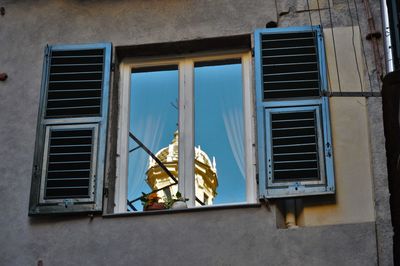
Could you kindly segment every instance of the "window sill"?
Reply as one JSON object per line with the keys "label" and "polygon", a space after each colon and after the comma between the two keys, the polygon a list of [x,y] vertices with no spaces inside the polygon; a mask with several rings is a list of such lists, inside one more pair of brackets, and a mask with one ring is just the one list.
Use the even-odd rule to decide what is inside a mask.
{"label": "window sill", "polygon": [[104,213],[103,218],[123,217],[136,216],[159,215],[165,214],[184,213],[200,212],[207,211],[212,211],[228,209],[252,208],[259,208],[261,207],[261,203],[252,203],[250,204],[245,203],[241,204],[224,205],[216,206],[209,206],[197,207],[182,209],[175,209],[157,210],[151,211],[131,212],[121,213],[105,214]]}

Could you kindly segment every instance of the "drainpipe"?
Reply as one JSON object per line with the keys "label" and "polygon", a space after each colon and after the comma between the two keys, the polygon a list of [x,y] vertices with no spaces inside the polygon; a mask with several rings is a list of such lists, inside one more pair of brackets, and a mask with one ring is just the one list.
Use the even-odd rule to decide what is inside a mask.
{"label": "drainpipe", "polygon": [[381,33],[378,31],[376,29],[373,16],[369,2],[369,0],[363,0],[367,16],[367,19],[369,28],[369,32],[366,37],[366,38],[372,42],[372,46],[374,55],[374,62],[375,60],[377,79],[379,83],[380,81],[383,73],[383,68],[381,60],[382,59],[380,54],[379,47],[380,45],[378,40],[381,36]]}
{"label": "drainpipe", "polygon": [[383,28],[384,44],[385,60],[386,70],[386,74],[387,74],[394,71],[393,54],[391,42],[390,26],[389,22],[388,11],[386,0],[381,0],[381,8]]}

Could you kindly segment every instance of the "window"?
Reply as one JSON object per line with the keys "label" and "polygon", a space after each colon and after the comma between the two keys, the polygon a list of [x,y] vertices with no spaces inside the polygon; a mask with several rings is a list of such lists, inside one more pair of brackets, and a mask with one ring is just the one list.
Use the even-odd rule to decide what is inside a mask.
{"label": "window", "polygon": [[297,196],[334,193],[335,188],[334,184],[332,146],[330,131],[329,110],[328,100],[324,93],[327,89],[322,30],[318,27],[311,27],[276,29],[263,29],[255,32],[255,55],[258,135],[259,178],[260,195],[269,198]]}
{"label": "window", "polygon": [[[117,166],[115,189],[115,212],[142,211],[140,200],[141,195],[155,192],[164,200],[180,192],[190,207],[222,204],[255,203],[258,196],[272,198],[335,193],[328,99],[325,95],[327,88],[322,31],[318,26],[281,29],[264,29],[255,31],[256,125],[253,119],[252,58],[248,48],[250,42],[248,36],[238,36],[225,39],[213,39],[205,42],[216,46],[213,53],[204,54],[204,41],[187,43],[183,54],[178,44],[164,46],[157,58],[145,57],[147,49],[140,47],[135,51],[141,55],[123,59],[120,66]],[[101,212],[102,208],[103,188],[105,167],[111,55],[111,44],[88,44],[84,45],[59,45],[46,47],[33,170],[29,213]],[[162,56],[165,50],[175,49],[179,57]],[[257,159],[259,194],[256,188],[256,163]],[[221,52],[225,45],[236,52]],[[128,53],[125,46],[121,53]],[[192,53],[193,46],[198,53]]]}
{"label": "window", "polygon": [[251,57],[249,53],[206,56],[160,60],[137,61],[132,59],[122,62],[120,69],[122,75],[120,87],[121,91],[120,99],[121,105],[119,132],[119,167],[116,187],[118,198],[115,212],[141,211],[142,207],[139,199],[143,193],[157,192],[162,201],[179,191],[187,200],[188,207],[209,205],[256,202],[256,194],[252,144],[252,103],[250,77],[251,73],[250,63]]}
{"label": "window", "polygon": [[108,90],[110,75],[111,44],[91,44],[87,45],[59,45],[46,47],[45,54],[44,67],[38,121],[33,171],[29,213],[31,215],[46,213],[81,212],[98,212],[102,210],[103,182],[108,106]]}

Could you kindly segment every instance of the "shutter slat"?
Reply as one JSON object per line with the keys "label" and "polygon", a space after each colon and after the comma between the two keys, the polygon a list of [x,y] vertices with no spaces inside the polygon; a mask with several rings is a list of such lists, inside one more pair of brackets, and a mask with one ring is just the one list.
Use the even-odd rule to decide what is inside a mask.
{"label": "shutter slat", "polygon": [[54,181],[54,180],[67,181],[82,180],[90,180],[87,178],[82,178],[80,177],[76,178],[72,176],[68,178],[48,178],[48,182],[49,180]]}
{"label": "shutter slat", "polygon": [[48,170],[48,173],[62,173],[77,172],[83,172],[90,171],[89,167],[88,169],[75,169],[59,170]]}
{"label": "shutter slat", "polygon": [[295,169],[286,169],[276,170],[275,168],[274,172],[288,172],[303,171],[309,171],[318,170],[318,168],[299,168]]}
{"label": "shutter slat", "polygon": [[283,161],[278,161],[274,160],[276,161],[273,163],[278,164],[282,163],[280,164],[292,163],[296,163],[311,162],[315,162],[318,160],[299,160]]}
{"label": "shutter slat", "polygon": [[101,106],[74,106],[70,107],[56,107],[48,108],[48,110],[59,110],[74,109],[85,109],[94,108],[98,108]]}
{"label": "shutter slat", "polygon": [[60,81],[49,81],[49,83],[53,83],[55,84],[60,83],[64,84],[65,83],[84,83],[89,82],[87,83],[92,82],[100,82],[103,80],[64,80]]}
{"label": "shutter slat", "polygon": [[58,56],[53,54],[52,57],[53,58],[103,58],[102,54],[101,56],[97,55],[85,55],[81,56],[77,55],[63,56]]}
{"label": "shutter slat", "polygon": [[273,128],[272,131],[279,131],[283,130],[284,131],[296,130],[303,129],[314,129],[314,126],[309,126],[311,127],[295,127],[279,128]]}
{"label": "shutter slat", "polygon": [[295,147],[306,146],[315,145],[315,143],[301,143],[297,144],[294,145],[292,144],[284,145],[274,145],[274,148],[285,147]]}
{"label": "shutter slat", "polygon": [[265,64],[261,65],[264,67],[268,66],[266,67],[275,66],[291,66],[308,65],[313,65],[316,63],[314,62],[299,62],[295,63],[285,63],[269,64]]}
{"label": "shutter slat", "polygon": [[88,91],[101,91],[101,89],[97,88],[93,88],[95,89],[74,89],[58,90],[53,90],[48,92],[51,93],[56,93],[67,92],[71,92],[77,94],[79,94],[75,92],[77,91],[81,92]]}
{"label": "shutter slat", "polygon": [[49,187],[48,185],[47,189],[49,190],[60,189],[76,189],[83,188],[87,188],[90,186],[73,186],[67,187],[69,186],[55,187]]}
{"label": "shutter slat", "polygon": [[317,75],[318,71],[300,71],[302,72],[298,71],[300,72],[295,72],[279,73],[270,73],[264,74],[264,77],[279,76],[290,75],[307,74],[312,73],[316,73]]}
{"label": "shutter slat", "polygon": [[283,58],[294,57],[299,57],[312,56],[316,56],[316,53],[306,53],[302,54],[294,54],[278,55],[270,55],[269,54],[268,59],[277,58],[279,58],[281,60],[285,59]]}
{"label": "shutter slat", "polygon": [[80,100],[101,99],[101,97],[88,97],[84,98],[64,98],[52,99],[48,99],[49,102],[66,101],[73,101]]}
{"label": "shutter slat", "polygon": [[274,156],[280,156],[295,155],[302,155],[313,154],[317,154],[317,152],[292,152],[288,153],[282,152],[284,153],[274,153]]}
{"label": "shutter slat", "polygon": [[[273,137],[272,139],[276,140],[285,139],[292,139],[299,138],[299,136],[288,136],[284,137]],[[304,137],[314,137],[314,135],[303,135],[305,136],[301,136]]]}
{"label": "shutter slat", "polygon": [[266,84],[276,84],[283,83],[281,84],[290,83],[306,82],[316,82],[319,80],[291,80],[293,81],[289,80],[283,80],[279,81],[273,81],[263,82]]}

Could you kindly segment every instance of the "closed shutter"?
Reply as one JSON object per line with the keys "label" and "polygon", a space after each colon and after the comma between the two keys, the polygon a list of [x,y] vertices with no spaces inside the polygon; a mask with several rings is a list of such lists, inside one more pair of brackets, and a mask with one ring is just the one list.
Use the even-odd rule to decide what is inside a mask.
{"label": "closed shutter", "polygon": [[107,125],[111,56],[111,44],[87,44],[85,45],[64,45],[48,46],[45,51],[45,57],[39,111],[30,203],[30,215],[46,213],[84,212],[98,212],[102,210],[102,203],[104,168]]}
{"label": "closed shutter", "polygon": [[255,32],[255,56],[256,78],[258,141],[260,196],[268,198],[298,196],[334,193],[333,162],[332,157],[328,99],[322,94],[326,89],[326,79],[324,57],[323,37],[320,27],[314,27],[262,29]]}

